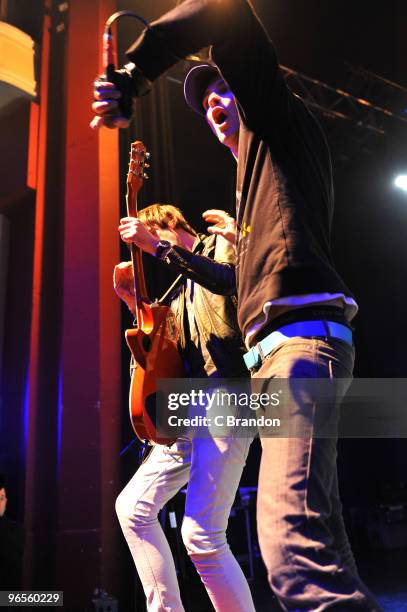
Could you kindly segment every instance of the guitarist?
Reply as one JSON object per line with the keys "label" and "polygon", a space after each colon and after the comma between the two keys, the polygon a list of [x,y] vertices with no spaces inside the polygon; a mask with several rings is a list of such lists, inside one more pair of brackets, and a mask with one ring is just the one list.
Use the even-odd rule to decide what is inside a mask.
{"label": "guitarist", "polygon": [[[252,438],[248,435],[239,438],[187,437],[178,439],[172,446],[154,446],[149,456],[117,498],[116,511],[145,592],[148,610],[180,612],[184,610],[182,603],[172,554],[158,520],[158,512],[181,488],[188,484],[182,531],[183,541],[216,611],[250,612],[255,610],[248,584],[239,565],[230,550],[226,538],[226,530],[228,519]],[[125,243],[135,242],[140,248],[161,260],[173,270],[185,275],[172,298],[172,304],[181,332],[181,350],[189,375],[195,377],[245,377],[245,368],[242,358],[244,350],[236,318],[235,279],[234,270],[235,256],[234,247],[221,235],[206,236],[199,234],[187,223],[180,210],[173,206],[155,204],[140,211],[138,218],[128,217],[120,220],[119,231]],[[122,263],[115,267],[114,281],[117,293],[132,308],[132,269],[130,263]],[[233,219],[224,214],[223,235],[233,234]],[[216,267],[215,261],[225,265]]]}

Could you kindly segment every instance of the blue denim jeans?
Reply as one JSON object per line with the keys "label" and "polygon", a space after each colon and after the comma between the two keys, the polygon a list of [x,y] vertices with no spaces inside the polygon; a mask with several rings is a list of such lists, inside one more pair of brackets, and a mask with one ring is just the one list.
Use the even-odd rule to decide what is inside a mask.
{"label": "blue denim jeans", "polygon": [[376,611],[381,609],[359,577],[345,530],[339,496],[336,462],[337,435],[322,438],[314,434],[320,412],[317,397],[312,396],[314,387],[305,385],[305,379],[341,379],[332,384],[331,422],[338,423],[340,403],[350,383],[354,360],[354,348],[340,340],[316,338],[292,338],[281,345],[265,358],[258,371],[253,374],[254,384],[261,384],[262,391],[266,391],[271,379],[304,379],[304,386],[291,395],[287,415],[293,429],[300,431],[302,435],[287,437],[274,437],[266,430],[260,431],[262,449],[258,494],[258,529],[261,552],[268,571],[270,585],[284,610],[306,610],[319,611],[333,609],[345,612],[358,611]]}

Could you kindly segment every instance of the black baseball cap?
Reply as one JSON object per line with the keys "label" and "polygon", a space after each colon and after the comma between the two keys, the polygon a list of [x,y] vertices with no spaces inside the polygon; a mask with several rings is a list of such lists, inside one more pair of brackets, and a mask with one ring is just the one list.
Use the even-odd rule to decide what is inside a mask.
{"label": "black baseball cap", "polygon": [[212,80],[222,78],[218,69],[214,65],[208,64],[201,64],[203,65],[194,66],[188,73],[185,78],[184,85],[184,96],[187,103],[194,111],[204,116],[205,116],[205,112],[202,103],[205,91]]}

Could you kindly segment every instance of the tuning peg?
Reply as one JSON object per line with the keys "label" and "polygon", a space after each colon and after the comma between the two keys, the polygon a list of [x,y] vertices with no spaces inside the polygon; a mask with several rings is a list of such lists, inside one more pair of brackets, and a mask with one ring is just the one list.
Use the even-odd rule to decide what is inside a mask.
{"label": "tuning peg", "polygon": [[150,164],[146,163],[144,165],[145,168],[149,168],[150,166]]}
{"label": "tuning peg", "polygon": [[150,152],[146,152],[145,154],[145,158],[148,159],[152,158],[151,157],[151,153]]}
{"label": "tuning peg", "polygon": [[149,180],[149,176],[145,173],[143,173],[143,178],[147,180],[148,178]]}

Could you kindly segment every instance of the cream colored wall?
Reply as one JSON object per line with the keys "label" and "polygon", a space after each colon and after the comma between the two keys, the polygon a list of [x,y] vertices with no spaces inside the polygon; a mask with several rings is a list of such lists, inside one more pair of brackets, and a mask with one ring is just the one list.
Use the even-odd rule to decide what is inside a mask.
{"label": "cream colored wall", "polygon": [[25,96],[36,97],[36,86],[34,66],[35,47],[32,38],[27,34],[15,27],[5,22],[0,21],[0,109],[4,106],[17,97]]}

